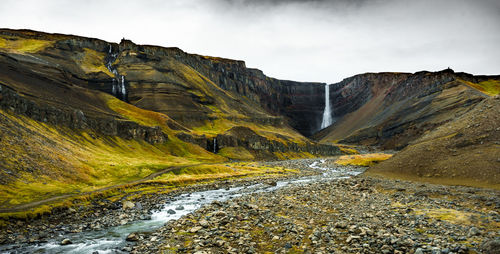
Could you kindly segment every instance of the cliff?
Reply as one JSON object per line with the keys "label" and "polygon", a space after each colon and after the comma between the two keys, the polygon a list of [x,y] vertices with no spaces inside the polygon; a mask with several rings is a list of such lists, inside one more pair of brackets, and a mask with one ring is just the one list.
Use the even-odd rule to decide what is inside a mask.
{"label": "cliff", "polygon": [[[169,137],[179,138],[213,152],[210,142],[219,135],[225,135],[232,128],[241,126],[251,130],[274,147],[281,147],[265,155],[258,149],[245,142],[237,142],[244,149],[248,149],[258,158],[275,158],[272,152],[304,151],[293,147],[309,147],[316,145],[296,131],[290,124],[304,133],[312,134],[318,127],[323,106],[316,97],[324,97],[323,85],[318,83],[304,83],[278,80],[266,77],[261,71],[246,68],[244,62],[233,60],[189,54],[179,49],[136,44],[124,39],[118,44],[95,39],[69,35],[51,34],[25,30],[1,29],[0,36],[0,80],[8,92],[3,103],[5,108],[34,119],[79,130],[89,129],[107,135],[146,140],[153,143],[161,143]],[[330,147],[331,151],[321,150],[326,154],[338,153],[337,147]],[[246,141],[246,136],[233,134],[232,138]],[[227,147],[222,138],[218,146]],[[125,103],[118,103],[117,98]]]}
{"label": "cliff", "polygon": [[337,142],[346,143],[353,143],[379,146],[385,149],[401,149],[428,131],[442,125],[471,110],[474,105],[500,90],[500,76],[475,76],[464,73],[457,73],[448,69],[439,72],[395,73],[370,73],[358,75],[344,80],[339,83],[330,85],[330,94],[335,122],[332,126],[317,133],[315,137],[325,143]]}

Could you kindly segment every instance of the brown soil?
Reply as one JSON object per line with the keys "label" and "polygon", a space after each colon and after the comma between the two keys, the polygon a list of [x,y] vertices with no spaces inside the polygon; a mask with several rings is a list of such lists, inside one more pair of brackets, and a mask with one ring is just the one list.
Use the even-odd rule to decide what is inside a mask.
{"label": "brown soil", "polygon": [[381,163],[369,169],[365,174],[437,183],[486,187],[500,189],[500,97],[496,96],[482,101],[469,112],[444,125],[426,134],[388,160]]}

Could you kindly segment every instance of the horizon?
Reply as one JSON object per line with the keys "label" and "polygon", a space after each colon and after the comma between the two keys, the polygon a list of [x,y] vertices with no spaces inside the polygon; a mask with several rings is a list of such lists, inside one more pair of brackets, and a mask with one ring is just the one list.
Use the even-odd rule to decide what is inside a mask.
{"label": "horizon", "polygon": [[470,2],[464,1],[424,1],[416,3],[408,1],[376,1],[276,0],[272,1],[220,0],[157,1],[151,0],[144,4],[135,1],[123,3],[116,1],[74,1],[70,4],[60,0],[42,1],[3,1],[0,5],[9,8],[0,8],[0,23],[8,29],[23,29],[95,38],[118,43],[121,38],[127,38],[137,44],[179,48],[188,53],[245,61],[247,67],[261,70],[268,76],[280,79],[311,82],[336,83],[346,78],[363,73],[396,72],[415,73],[423,70],[433,72],[450,68],[456,71],[481,75],[496,75],[500,74],[499,51],[500,36],[497,32],[500,22],[500,3],[488,0]]}

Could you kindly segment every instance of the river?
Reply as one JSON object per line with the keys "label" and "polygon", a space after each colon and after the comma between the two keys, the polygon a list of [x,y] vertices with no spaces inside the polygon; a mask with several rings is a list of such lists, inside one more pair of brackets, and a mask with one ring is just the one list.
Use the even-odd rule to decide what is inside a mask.
{"label": "river", "polygon": [[[160,227],[171,220],[175,220],[198,209],[204,205],[208,204],[214,201],[223,201],[244,195],[261,192],[270,192],[289,185],[295,185],[313,182],[324,181],[332,181],[353,176],[363,172],[363,168],[358,168],[339,166],[333,166],[324,159],[319,159],[315,160],[311,160],[309,167],[314,170],[318,170],[323,173],[317,175],[297,178],[290,180],[277,181],[275,186],[261,183],[248,186],[216,189],[183,194],[179,195],[170,202],[164,205],[162,209],[153,213],[150,220],[138,220],[125,225],[107,228],[97,231],[87,231],[79,233],[71,233],[63,235],[52,241],[30,245],[19,245],[13,244],[0,246],[0,253],[4,254],[11,253],[92,253],[127,253],[122,249],[131,243],[125,240],[130,233],[137,232],[151,232]],[[61,239],[70,239],[72,244],[64,245],[60,245]]]}

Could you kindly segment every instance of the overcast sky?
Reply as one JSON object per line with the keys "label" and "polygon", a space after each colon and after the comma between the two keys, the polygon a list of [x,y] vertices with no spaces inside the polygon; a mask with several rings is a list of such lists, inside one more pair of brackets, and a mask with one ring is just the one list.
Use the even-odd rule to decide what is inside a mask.
{"label": "overcast sky", "polygon": [[388,71],[413,72],[424,70],[435,71],[450,67],[457,71],[463,71],[475,74],[500,74],[500,0],[425,0],[421,1],[391,0],[311,0],[307,1],[291,0],[152,0],[135,1],[117,0],[66,0],[1,0],[0,5],[0,27],[20,29],[24,28],[49,32],[66,33],[99,38],[109,41],[118,42],[124,37],[138,43],[182,48],[185,52],[244,60],[248,67],[261,69],[269,76],[284,79],[304,81],[335,82],[359,73]]}

